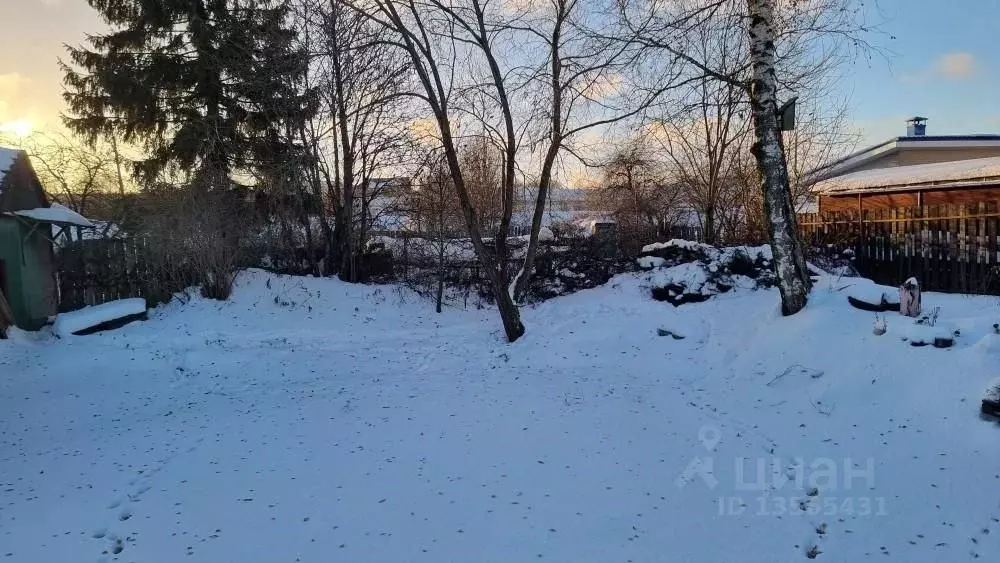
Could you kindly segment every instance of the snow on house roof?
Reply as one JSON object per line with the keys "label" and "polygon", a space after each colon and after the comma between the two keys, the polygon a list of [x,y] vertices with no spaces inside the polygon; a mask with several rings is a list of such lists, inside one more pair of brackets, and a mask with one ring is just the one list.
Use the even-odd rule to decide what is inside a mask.
{"label": "snow on house roof", "polygon": [[812,189],[814,193],[829,195],[877,191],[897,191],[921,187],[937,187],[942,188],[967,187],[985,184],[1000,184],[1000,156],[956,161],[873,169],[860,171],[822,180],[813,185]]}
{"label": "snow on house roof", "polygon": [[0,182],[2,182],[4,177],[11,167],[16,159],[21,155],[23,151],[8,148],[0,147]]}
{"label": "snow on house roof", "polygon": [[809,172],[806,177],[819,181],[836,176],[871,161],[902,150],[917,149],[971,149],[1000,147],[1000,135],[992,134],[971,134],[969,135],[931,135],[894,137],[875,145],[870,146],[831,162]]}
{"label": "snow on house roof", "polygon": [[37,221],[43,223],[49,223],[59,225],[64,225],[86,227],[95,227],[93,223],[78,213],[64,206],[54,202],[50,207],[15,211],[8,213],[10,215],[14,215]]}

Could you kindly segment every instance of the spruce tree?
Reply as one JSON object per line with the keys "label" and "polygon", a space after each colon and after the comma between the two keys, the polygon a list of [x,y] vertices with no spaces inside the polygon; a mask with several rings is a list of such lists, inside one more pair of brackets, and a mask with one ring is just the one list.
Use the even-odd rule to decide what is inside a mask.
{"label": "spruce tree", "polygon": [[70,62],[63,65],[69,114],[63,118],[69,128],[93,141],[104,136],[117,136],[146,149],[144,158],[136,162],[136,175],[151,182],[165,171],[178,171],[210,189],[230,187],[233,177],[274,169],[274,161],[302,154],[294,139],[300,123],[316,110],[312,95],[298,88],[309,64],[304,52],[295,46],[295,34],[287,26],[288,6],[279,0],[88,0],[110,26],[110,33],[89,36],[86,46],[68,47]]}

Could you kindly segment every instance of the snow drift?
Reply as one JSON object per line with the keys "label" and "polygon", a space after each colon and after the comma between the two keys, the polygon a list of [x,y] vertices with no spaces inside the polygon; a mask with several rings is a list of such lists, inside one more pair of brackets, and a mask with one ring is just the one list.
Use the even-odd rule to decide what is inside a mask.
{"label": "snow drift", "polygon": [[675,239],[667,242],[646,245],[637,261],[639,267],[650,272],[649,278],[653,298],[662,301],[666,301],[676,306],[686,303],[705,301],[714,295],[727,292],[735,288],[755,289],[772,287],[775,281],[769,246],[748,247],[744,246],[720,248],[705,244]]}

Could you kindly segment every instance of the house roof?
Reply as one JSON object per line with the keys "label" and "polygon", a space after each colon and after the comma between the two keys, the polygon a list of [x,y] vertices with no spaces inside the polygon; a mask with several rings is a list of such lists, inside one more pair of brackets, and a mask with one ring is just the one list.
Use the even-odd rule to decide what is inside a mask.
{"label": "house roof", "polygon": [[46,207],[8,212],[7,215],[17,216],[37,222],[63,226],[96,227],[93,223],[78,213],[58,203],[53,203],[50,207]]}
{"label": "house roof", "polygon": [[881,143],[863,149],[811,171],[808,175],[810,181],[819,181],[843,174],[856,167],[881,157],[911,148],[935,149],[948,148],[981,148],[1000,147],[1000,135],[992,134],[976,134],[974,135],[962,135],[932,136],[928,135],[895,137]]}
{"label": "house roof", "polygon": [[5,176],[14,163],[17,158],[24,154],[24,151],[15,149],[0,147],[0,183],[2,183]]}
{"label": "house roof", "polygon": [[1000,183],[1000,156],[956,161],[865,170],[828,178],[820,181],[812,186],[812,192],[825,195],[842,195],[867,192],[903,191],[921,187],[948,188],[969,187]]}

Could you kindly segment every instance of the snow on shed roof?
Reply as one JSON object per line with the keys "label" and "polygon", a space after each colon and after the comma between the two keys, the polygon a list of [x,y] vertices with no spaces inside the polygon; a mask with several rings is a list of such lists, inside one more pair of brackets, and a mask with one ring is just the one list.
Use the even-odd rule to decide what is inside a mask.
{"label": "snow on shed roof", "polygon": [[995,184],[1000,183],[1000,156],[956,161],[873,169],[860,171],[823,180],[813,185],[812,192],[829,195],[876,191],[896,191],[921,187],[963,187],[986,183]]}
{"label": "snow on shed roof", "polygon": [[0,147],[0,182],[2,182],[4,177],[11,167],[16,159],[24,152],[17,149],[15,149]]}
{"label": "snow on shed roof", "polygon": [[93,223],[78,213],[58,203],[54,203],[49,207],[15,211],[8,213],[11,215],[15,215],[37,221],[43,223],[49,223],[59,225],[67,225],[85,227],[95,227]]}

